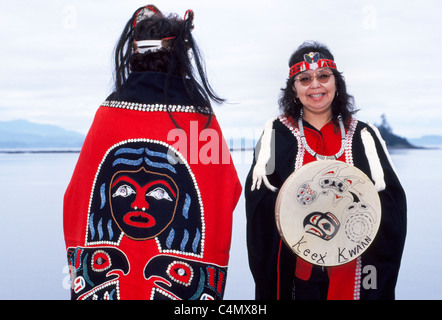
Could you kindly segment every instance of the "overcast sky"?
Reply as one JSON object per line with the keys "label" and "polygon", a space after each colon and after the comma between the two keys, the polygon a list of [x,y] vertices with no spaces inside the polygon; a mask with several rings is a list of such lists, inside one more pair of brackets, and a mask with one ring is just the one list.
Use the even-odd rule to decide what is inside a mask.
{"label": "overcast sky", "polygon": [[361,120],[379,124],[381,114],[385,114],[395,133],[409,138],[432,134],[442,135],[442,63],[441,59],[442,1],[438,0],[371,0],[361,1],[335,0],[297,1],[291,0],[255,1],[245,0],[172,0],[152,2],[121,0],[94,1],[78,0],[19,0],[0,3],[0,46],[0,120],[26,119],[34,122],[55,124],[71,130],[86,132],[100,103],[107,97],[112,87],[112,51],[125,24],[135,9],[143,5],[154,3],[164,12],[173,12],[183,15],[188,8],[195,11],[195,36],[204,54],[209,77],[218,94],[228,99],[229,104],[214,108],[226,135],[261,129],[268,118],[278,115],[277,99],[288,75],[288,60],[292,52],[306,40],[316,40],[327,45],[334,55],[339,70],[344,73],[349,92],[355,96],[357,108],[361,109],[357,116]]}

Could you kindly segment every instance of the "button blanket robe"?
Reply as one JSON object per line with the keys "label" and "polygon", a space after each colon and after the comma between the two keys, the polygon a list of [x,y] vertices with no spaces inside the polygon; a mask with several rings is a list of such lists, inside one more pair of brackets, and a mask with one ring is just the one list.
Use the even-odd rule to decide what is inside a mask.
{"label": "button blanket robe", "polygon": [[232,226],[232,214],[241,193],[241,187],[226,144],[214,114],[207,128],[207,114],[198,113],[185,92],[181,79],[172,76],[168,83],[167,100],[164,95],[166,74],[143,72],[131,74],[121,89],[108,97],[98,110],[85,141],[64,199],[64,233],[72,283],[72,299],[222,299],[226,281]]}

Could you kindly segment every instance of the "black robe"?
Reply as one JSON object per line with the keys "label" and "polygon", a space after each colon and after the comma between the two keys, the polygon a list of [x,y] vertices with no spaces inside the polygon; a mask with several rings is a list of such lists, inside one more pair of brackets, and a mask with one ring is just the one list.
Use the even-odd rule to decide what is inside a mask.
{"label": "black robe", "polygon": [[[384,175],[385,189],[379,192],[382,209],[382,216],[378,232],[372,244],[361,256],[362,270],[374,270],[363,268],[367,266],[373,266],[376,273],[374,277],[376,283],[367,287],[362,280],[359,299],[395,299],[395,289],[406,236],[406,200],[405,193],[379,137],[370,125],[358,121],[352,139],[352,150],[353,164],[371,178],[370,166],[365,151],[361,136],[361,132],[365,127],[373,138]],[[256,164],[256,156],[246,181],[245,188],[247,227],[247,242],[249,263],[256,285],[256,300],[293,299],[295,295],[294,284],[297,280],[295,274],[297,256],[282,242],[275,223],[275,203],[279,192],[272,192],[263,185],[257,190],[251,191],[253,170]],[[273,121],[272,125],[275,150],[271,150],[274,156],[275,169],[267,178],[272,185],[279,189],[294,170],[298,147],[297,139],[289,128],[279,118]],[[320,296],[310,292],[310,288],[321,283],[328,285],[327,273],[322,271],[320,267],[314,265],[310,278],[304,285],[296,287],[296,299],[315,299],[326,298],[326,295]],[[305,129],[316,130],[311,126],[304,122]],[[259,142],[254,154],[259,155]]]}

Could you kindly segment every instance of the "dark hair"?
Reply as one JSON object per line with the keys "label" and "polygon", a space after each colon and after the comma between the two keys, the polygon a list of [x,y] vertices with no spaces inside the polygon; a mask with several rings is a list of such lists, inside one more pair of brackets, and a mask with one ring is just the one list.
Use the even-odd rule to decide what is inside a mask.
{"label": "dark hair", "polygon": [[[226,101],[217,95],[209,84],[200,51],[192,35],[194,13],[191,10],[187,11],[184,20],[174,14],[167,16],[163,15],[159,9],[151,4],[137,9],[127,23],[115,48],[115,91],[119,90],[127,79],[130,72],[150,71],[167,73],[168,77],[164,91],[167,102],[167,89],[170,78],[173,75],[181,77],[188,95],[191,99],[197,112],[208,115],[206,111],[210,110],[208,124],[210,121],[212,112],[211,101],[220,104]],[[154,52],[134,53],[134,40],[159,40],[172,37],[173,39],[165,40],[167,47]],[[148,9],[151,13],[135,24],[139,11]],[[188,55],[191,50],[192,60]]]}
{"label": "dark hair", "polygon": [[[336,80],[336,90],[337,94],[332,103],[332,119],[335,124],[338,125],[338,117],[340,113],[346,126],[348,126],[352,115],[358,111],[354,109],[354,100],[353,96],[349,95],[347,91],[345,80],[341,72],[331,68]],[[300,113],[303,106],[299,99],[296,99],[296,93],[293,89],[295,76],[293,76],[287,80],[285,88],[281,89],[282,92],[279,101],[280,111],[286,116],[292,116],[295,120],[299,119]],[[319,59],[328,59],[334,61],[334,57],[328,48],[323,44],[316,42],[304,42],[291,56],[289,60],[289,67],[290,67],[299,62],[304,61],[304,54],[307,54],[311,52],[319,52]]]}

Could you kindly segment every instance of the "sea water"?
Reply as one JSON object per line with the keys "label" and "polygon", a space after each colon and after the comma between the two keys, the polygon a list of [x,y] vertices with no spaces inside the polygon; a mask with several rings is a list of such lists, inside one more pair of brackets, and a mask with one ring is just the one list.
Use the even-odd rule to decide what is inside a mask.
{"label": "sea water", "polygon": [[[63,233],[62,215],[63,195],[73,171],[78,157],[78,153],[34,153],[0,154],[0,299],[69,299],[69,279]],[[398,299],[442,299],[442,279],[440,263],[442,262],[442,241],[440,235],[442,220],[441,206],[438,202],[441,190],[439,183],[442,179],[442,149],[418,149],[414,150],[396,150],[392,152],[392,160],[407,194],[408,212],[408,234],[396,293]],[[229,300],[254,300],[254,282],[248,266],[245,231],[245,219],[244,198],[242,195],[234,213],[234,221],[231,251],[225,298]],[[252,157],[252,151],[234,151],[233,158],[242,184],[250,168]]]}

